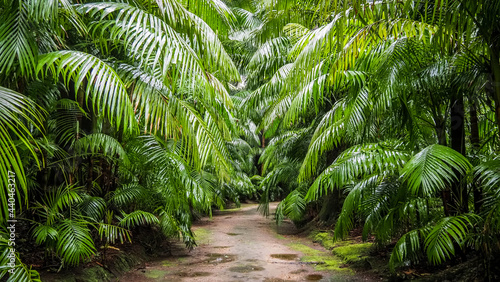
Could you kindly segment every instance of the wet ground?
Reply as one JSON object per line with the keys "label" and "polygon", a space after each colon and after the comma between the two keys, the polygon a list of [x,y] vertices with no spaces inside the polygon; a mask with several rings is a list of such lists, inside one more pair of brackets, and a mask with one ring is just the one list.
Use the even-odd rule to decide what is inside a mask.
{"label": "wet ground", "polygon": [[[196,223],[194,229],[199,246],[189,252],[180,249],[172,252],[173,256],[168,258],[148,263],[145,267],[130,272],[123,276],[119,281],[264,281],[268,282],[275,281],[358,281],[353,277],[345,279],[330,271],[322,271],[315,269],[316,263],[303,261],[301,259],[305,254],[291,247],[291,243],[297,244],[298,237],[290,235],[296,231],[291,223],[285,223],[284,226],[277,227],[272,219],[263,217],[258,213],[256,204],[245,204],[239,209],[216,212],[212,219],[206,218]],[[270,204],[271,209],[275,208],[277,204]],[[306,238],[301,239],[305,242],[310,240]]]}

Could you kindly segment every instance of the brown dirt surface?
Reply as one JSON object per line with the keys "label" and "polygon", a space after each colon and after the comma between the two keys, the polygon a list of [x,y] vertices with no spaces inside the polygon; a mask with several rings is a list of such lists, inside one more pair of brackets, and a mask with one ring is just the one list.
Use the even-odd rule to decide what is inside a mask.
{"label": "brown dirt surface", "polygon": [[[193,229],[197,236],[198,246],[189,252],[180,247],[172,251],[172,257],[164,258],[146,263],[145,267],[131,271],[120,278],[119,281],[244,281],[350,281],[371,280],[367,277],[353,276],[349,278],[342,277],[331,271],[316,271],[314,263],[305,263],[299,260],[305,254],[291,248],[289,244],[298,242],[319,250],[323,247],[311,244],[310,239],[300,236],[296,236],[297,231],[291,222],[286,222],[278,228],[272,219],[263,217],[257,210],[257,204],[243,204],[241,208],[237,209],[215,212],[213,218],[204,218],[194,224]],[[276,208],[277,203],[270,203],[271,212]]]}

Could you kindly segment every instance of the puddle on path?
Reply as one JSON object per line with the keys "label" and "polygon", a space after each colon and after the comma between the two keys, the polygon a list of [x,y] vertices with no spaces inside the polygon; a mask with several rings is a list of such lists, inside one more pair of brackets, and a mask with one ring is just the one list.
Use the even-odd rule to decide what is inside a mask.
{"label": "puddle on path", "polygon": [[291,261],[295,260],[299,257],[298,256],[297,254],[271,254],[271,257],[274,258],[282,260],[286,260]]}
{"label": "puddle on path", "polygon": [[226,254],[214,253],[210,253],[206,255],[209,258],[204,262],[211,263],[215,263],[213,264],[221,263],[225,263],[234,261],[236,259],[236,255],[232,254]]}
{"label": "puddle on path", "polygon": [[237,266],[229,268],[229,271],[234,272],[242,273],[246,273],[254,271],[260,271],[264,270],[264,268],[259,266],[253,265],[244,265],[242,266]]}
{"label": "puddle on path", "polygon": [[307,281],[318,281],[322,279],[323,277],[323,275],[317,274],[310,274],[305,277]]}

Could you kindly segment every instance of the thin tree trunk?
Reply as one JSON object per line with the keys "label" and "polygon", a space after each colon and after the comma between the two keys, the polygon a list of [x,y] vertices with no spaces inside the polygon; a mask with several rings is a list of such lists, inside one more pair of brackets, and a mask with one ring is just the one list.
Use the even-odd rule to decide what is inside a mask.
{"label": "thin tree trunk", "polygon": [[[457,93],[456,98],[451,100],[451,132],[450,130],[451,147],[464,156],[466,152],[465,143],[465,130],[464,107],[463,95],[461,93]],[[464,185],[463,176],[456,170],[457,180],[452,183],[451,188],[452,197],[454,202],[452,205],[453,207],[452,214],[464,213],[468,212],[468,195],[466,186]]]}
{"label": "thin tree trunk", "polygon": [[[263,164],[258,164],[259,158],[260,160],[260,155],[256,155],[256,162],[255,164],[258,168],[259,175],[263,176]],[[262,130],[259,136],[259,137],[261,141],[261,148],[265,148],[265,138],[264,133]]]}
{"label": "thin tree trunk", "polygon": [[[473,165],[477,165],[479,161],[476,156],[480,148],[480,141],[478,125],[477,106],[476,101],[472,101],[470,107],[470,114],[471,132],[471,136],[470,140],[471,142],[474,155],[472,161]],[[482,192],[475,178],[472,182],[473,195],[474,199],[474,212],[479,213],[481,208],[482,202]]]}
{"label": "thin tree trunk", "polygon": [[438,140],[438,144],[440,145],[447,146],[446,133],[445,126],[445,122],[441,120],[440,124],[437,125],[435,129]]}
{"label": "thin tree trunk", "polygon": [[[444,211],[445,216],[450,216],[451,214],[452,207],[451,206],[452,200],[451,195],[451,191],[449,187],[446,187],[445,189],[441,191],[441,197],[443,205]],[[438,144],[443,146],[447,146],[446,135],[446,133],[444,127],[444,122],[436,122],[436,126],[435,130],[438,138]]]}
{"label": "thin tree trunk", "polygon": [[89,157],[88,168],[87,186],[87,190],[89,193],[92,189],[93,185],[93,169],[94,161],[92,156]]}
{"label": "thin tree trunk", "polygon": [[[465,143],[465,130],[464,101],[463,94],[459,92],[460,93],[455,93],[455,97],[451,99],[450,115],[451,119],[451,128],[450,132],[451,146],[456,151],[465,156],[466,152]],[[455,215],[468,212],[468,193],[466,184],[465,184],[463,175],[454,169],[454,171],[457,177],[451,184],[452,201],[453,199],[451,215]],[[462,249],[455,241],[454,245],[456,252],[457,258],[460,258],[463,262],[467,260],[465,249]]]}
{"label": "thin tree trunk", "polygon": [[492,78],[490,82],[491,83],[493,95],[495,103],[495,115],[499,137],[500,139],[500,64],[499,60],[500,46],[492,45],[489,49],[490,57],[490,61],[492,73]]}

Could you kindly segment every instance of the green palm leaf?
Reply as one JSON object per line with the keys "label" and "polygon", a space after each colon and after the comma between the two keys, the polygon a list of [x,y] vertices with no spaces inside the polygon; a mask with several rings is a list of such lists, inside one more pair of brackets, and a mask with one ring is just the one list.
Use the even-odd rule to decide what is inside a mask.
{"label": "green palm leaf", "polygon": [[[409,157],[408,152],[397,148],[394,144],[386,147],[384,144],[362,144],[350,148],[346,150],[326,169],[318,176],[306,195],[306,200],[315,200],[329,189],[341,189],[344,185],[354,182],[358,177],[371,175],[372,173],[383,172],[389,174],[390,172],[395,173],[405,164]],[[391,148],[393,146],[396,148]]]}
{"label": "green palm leaf", "polygon": [[159,221],[157,217],[153,214],[141,210],[137,210],[127,214],[123,212],[122,213],[122,217],[118,218],[120,222],[119,225],[122,226],[126,227],[128,229],[139,226],[148,225],[155,225],[159,224]]}
{"label": "green palm leaf", "polygon": [[408,183],[408,188],[411,194],[418,196],[426,196],[433,195],[435,192],[443,189],[458,177],[456,172],[463,175],[467,173],[471,169],[471,165],[467,159],[462,155],[454,150],[445,146],[439,145],[431,145],[421,151],[410,159],[401,170],[401,176],[404,182]]}
{"label": "green palm leaf", "polygon": [[470,227],[473,225],[473,221],[478,219],[477,215],[469,214],[467,215],[463,215],[452,217],[447,217],[440,220],[430,232],[425,240],[425,244],[427,256],[430,262],[434,264],[439,264],[455,255],[455,249],[454,242],[460,247],[462,247]]}
{"label": "green palm leaf", "polygon": [[88,106],[90,100],[93,108],[96,113],[101,113],[110,120],[110,122],[120,128],[121,123],[126,131],[133,131],[136,127],[132,105],[122,81],[111,67],[96,57],[85,53],[74,51],[59,51],[46,54],[40,57],[37,72],[46,69],[41,73],[45,76],[50,71],[56,81],[61,74],[67,86],[70,80],[74,82],[75,96],[82,85],[85,91],[85,100]]}
{"label": "green palm leaf", "polygon": [[20,73],[28,77],[32,75],[37,62],[38,50],[31,32],[30,33],[31,26],[30,25],[28,12],[25,5],[20,1],[9,1],[3,11],[0,18],[1,23],[0,28],[0,73],[3,75],[9,75],[13,70],[14,62],[17,60],[19,64]]}
{"label": "green palm leaf", "polygon": [[8,245],[8,240],[3,237],[5,234],[0,235],[0,248],[2,251],[0,254],[0,280],[8,273],[9,277],[4,280],[9,282],[26,281],[41,282],[40,276],[36,270],[32,270],[30,265],[29,267],[21,262],[17,253],[15,253],[15,265],[13,274],[8,272],[12,269],[8,264],[10,261],[9,254],[10,256],[11,249]]}
{"label": "green palm leaf", "polygon": [[93,155],[103,155],[111,159],[115,160],[117,157],[123,161],[126,166],[130,162],[127,155],[121,144],[116,139],[111,136],[101,133],[92,133],[84,136],[76,141],[74,147],[77,152],[84,153],[88,151]]}
{"label": "green palm leaf", "polygon": [[[0,214],[0,223],[9,217],[7,200],[8,198],[9,188],[15,188],[15,193],[19,203],[25,203],[21,197],[26,197],[27,189],[26,178],[20,154],[17,149],[14,139],[15,138],[28,149],[38,166],[40,165],[37,153],[36,154],[37,146],[30,143],[33,139],[32,132],[26,123],[30,124],[39,129],[42,123],[43,117],[39,108],[32,101],[20,94],[6,88],[0,87],[0,150],[2,153],[0,157],[0,199],[2,207]],[[24,204],[19,207],[22,210]]]}
{"label": "green palm leaf", "polygon": [[423,250],[424,242],[423,242],[430,232],[432,228],[428,226],[423,228],[410,231],[402,236],[398,241],[392,251],[391,256],[389,261],[389,265],[392,271],[394,271],[395,266],[405,262],[406,261],[418,262],[419,259]]}
{"label": "green palm leaf", "polygon": [[80,220],[70,219],[64,219],[58,226],[57,230],[59,234],[59,239],[57,242],[57,252],[61,257],[64,263],[69,266],[78,265],[80,261],[86,259],[95,254],[95,249],[90,232],[87,226],[88,222]]}
{"label": "green palm leaf", "polygon": [[127,229],[112,224],[113,216],[113,212],[108,211],[104,220],[108,223],[100,222],[97,224],[99,225],[98,232],[101,239],[106,238],[106,243],[114,244],[117,238],[122,244],[126,241],[131,242],[130,231]]}
{"label": "green palm leaf", "polygon": [[57,229],[51,226],[47,225],[38,225],[33,231],[33,236],[35,239],[36,244],[40,245],[44,243],[49,239],[49,241],[55,242],[57,239],[59,234],[58,233]]}

